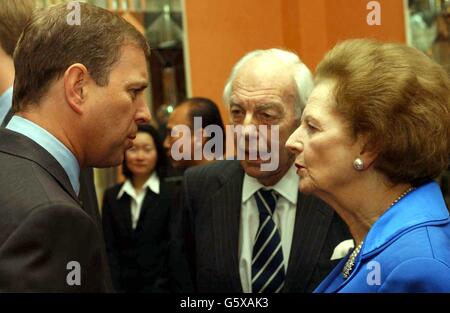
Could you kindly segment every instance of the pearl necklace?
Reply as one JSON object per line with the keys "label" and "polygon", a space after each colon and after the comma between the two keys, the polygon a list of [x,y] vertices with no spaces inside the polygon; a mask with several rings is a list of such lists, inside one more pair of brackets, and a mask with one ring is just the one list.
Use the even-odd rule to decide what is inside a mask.
{"label": "pearl necklace", "polygon": [[[362,242],[354,249],[349,258],[345,264],[343,269],[342,272],[344,279],[348,278],[352,270],[355,263],[355,261],[361,250],[364,241],[360,241]],[[388,209],[392,207],[400,200],[409,193],[415,189],[414,187],[410,187],[403,193],[392,203]]]}

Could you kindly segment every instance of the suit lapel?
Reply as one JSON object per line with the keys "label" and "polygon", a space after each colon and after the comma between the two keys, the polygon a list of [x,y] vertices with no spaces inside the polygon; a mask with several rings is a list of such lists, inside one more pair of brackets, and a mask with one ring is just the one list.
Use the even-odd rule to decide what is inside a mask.
{"label": "suit lapel", "polygon": [[300,193],[298,195],[296,216],[290,256],[286,278],[285,286],[283,291],[288,292],[291,290],[297,290],[305,292],[310,280],[312,274],[316,266],[325,241],[328,230],[333,216],[333,212],[325,206],[322,202],[311,196],[306,196]]}
{"label": "suit lapel", "polygon": [[242,292],[242,287],[240,282],[238,253],[239,245],[239,231],[241,204],[243,177],[243,171],[237,162],[238,166],[233,170],[227,173],[226,177],[223,176],[218,179],[222,180],[223,186],[208,200],[207,204],[209,208],[213,208],[212,212],[213,218],[213,242],[216,242],[215,247],[215,255],[217,255],[217,267],[221,272],[224,268],[226,274],[225,281],[230,281],[233,292]]}
{"label": "suit lapel", "polygon": [[37,143],[25,136],[7,129],[0,129],[0,138],[7,138],[7,140],[0,140],[0,151],[22,158],[27,159],[37,164],[54,177],[61,186],[75,201],[81,205],[77,195],[75,193],[68,177],[65,171],[55,158]]}
{"label": "suit lapel", "polygon": [[132,221],[131,216],[131,202],[132,200],[130,196],[126,193],[124,193],[117,201],[118,206],[119,210],[118,209],[119,215],[119,219],[123,224],[126,231],[129,236],[133,235]]}
{"label": "suit lapel", "polygon": [[157,195],[152,192],[149,188],[147,188],[146,193],[140,212],[136,228],[136,232],[137,232],[142,229],[143,225],[143,223],[145,223],[147,213],[148,214],[152,214],[155,212],[150,212],[154,209],[160,207],[158,203],[159,203],[159,200]]}
{"label": "suit lapel", "polygon": [[14,114],[14,111],[12,107],[8,112],[3,121],[0,127],[6,127],[9,122],[12,118]]}

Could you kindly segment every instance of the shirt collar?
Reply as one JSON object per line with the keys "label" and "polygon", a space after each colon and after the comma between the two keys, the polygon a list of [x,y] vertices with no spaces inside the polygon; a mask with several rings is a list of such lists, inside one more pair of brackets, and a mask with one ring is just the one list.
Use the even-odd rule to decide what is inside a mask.
{"label": "shirt collar", "polygon": [[255,192],[262,188],[271,189],[275,190],[279,194],[290,202],[295,205],[297,203],[298,191],[299,178],[296,173],[294,164],[281,179],[273,186],[267,187],[261,184],[257,179],[246,174],[244,176],[242,198],[242,203],[246,202],[248,199],[252,197]]}
{"label": "shirt collar", "polygon": [[375,223],[370,230],[365,239],[361,254],[366,255],[382,246],[405,231],[424,224],[436,224],[449,223],[449,213],[447,209],[439,186],[436,182],[432,181],[421,186],[409,193],[383,214]]}
{"label": "shirt collar", "polygon": [[79,195],[80,185],[79,180],[80,168],[77,160],[71,151],[53,135],[38,125],[30,121],[19,116],[15,115],[8,124],[6,128],[21,134],[31,139],[41,146],[55,158],[65,171],[76,194]]}
{"label": "shirt collar", "polygon": [[11,109],[12,105],[13,87],[11,86],[1,95],[0,96],[0,124],[1,124],[9,111]]}
{"label": "shirt collar", "polygon": [[[143,189],[149,188],[150,190],[156,194],[160,194],[160,182],[157,173],[154,171],[143,185]],[[130,197],[135,198],[137,197],[136,192],[134,188],[130,179],[127,179],[123,185],[122,186],[117,196],[117,200],[118,199],[122,197],[124,193],[127,193]]]}

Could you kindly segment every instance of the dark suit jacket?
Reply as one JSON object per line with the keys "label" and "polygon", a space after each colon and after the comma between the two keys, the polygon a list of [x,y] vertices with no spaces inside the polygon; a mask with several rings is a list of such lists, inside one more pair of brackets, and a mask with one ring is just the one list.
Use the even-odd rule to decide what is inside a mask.
{"label": "dark suit jacket", "polygon": [[[103,255],[101,233],[98,227],[96,215],[85,210],[75,194],[65,171],[55,159],[44,149],[33,141],[22,135],[6,129],[0,129],[0,291],[17,291],[102,292],[110,290],[108,268]],[[77,261],[81,270],[81,284],[72,286],[67,283],[67,279],[73,268],[67,266],[70,261]]]}
{"label": "dark suit jacket", "polygon": [[148,190],[144,199],[136,229],[132,230],[131,211],[131,198],[125,193],[117,200],[117,196],[123,184],[117,185],[105,191],[102,211],[104,235],[106,243],[114,285],[117,291],[134,292],[160,292],[167,291],[167,279],[164,266],[166,261],[169,238],[169,195],[166,184],[162,182],[160,186],[160,194],[158,195]]}
{"label": "dark suit jacket", "polygon": [[[184,209],[185,213],[184,222],[188,234],[184,236],[188,238],[190,232],[192,239],[186,243],[188,257],[191,261],[191,268],[194,273],[196,289],[200,292],[242,292],[239,271],[238,249],[239,239],[239,226],[244,172],[238,161],[220,161],[208,165],[194,168],[187,170],[184,177],[185,200]],[[337,261],[330,261],[334,248],[342,241],[351,238],[346,226],[342,221],[326,204],[314,197],[299,193],[298,198],[295,225],[285,284],[282,292],[312,292],[315,288],[337,263]]]}

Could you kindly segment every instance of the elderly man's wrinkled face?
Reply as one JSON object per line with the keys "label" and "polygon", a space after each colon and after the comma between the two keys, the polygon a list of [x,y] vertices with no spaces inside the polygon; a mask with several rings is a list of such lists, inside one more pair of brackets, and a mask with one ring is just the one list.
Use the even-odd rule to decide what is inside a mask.
{"label": "elderly man's wrinkled face", "polygon": [[319,196],[325,193],[335,193],[352,181],[359,173],[353,169],[353,162],[361,150],[360,145],[350,136],[342,118],[334,111],[334,98],[332,94],[333,83],[329,82],[324,82],[315,87],[304,110],[301,120],[301,124],[289,138],[286,146],[297,154],[295,161],[297,172],[300,177],[300,191],[304,193],[313,193]]}
{"label": "elderly man's wrinkled face", "polygon": [[[232,83],[232,88],[230,100],[230,113],[233,124],[245,126],[254,125],[254,129],[249,129],[244,132],[246,142],[245,147],[245,160],[241,160],[241,164],[247,174],[257,179],[265,185],[275,184],[293,164],[294,156],[285,146],[286,140],[298,125],[298,121],[295,117],[294,108],[296,97],[296,88],[290,70],[273,60],[265,57],[256,57],[248,62],[240,69]],[[276,169],[270,171],[262,169],[261,164],[266,161],[263,155],[256,152],[249,143],[250,138],[256,138],[263,141],[272,157],[278,157]],[[279,136],[271,136],[271,127],[279,127]],[[260,125],[267,125],[267,136],[258,130]],[[252,160],[251,153],[257,156],[256,160]],[[279,151],[271,151],[276,148]],[[257,149],[262,150],[259,145]]]}

